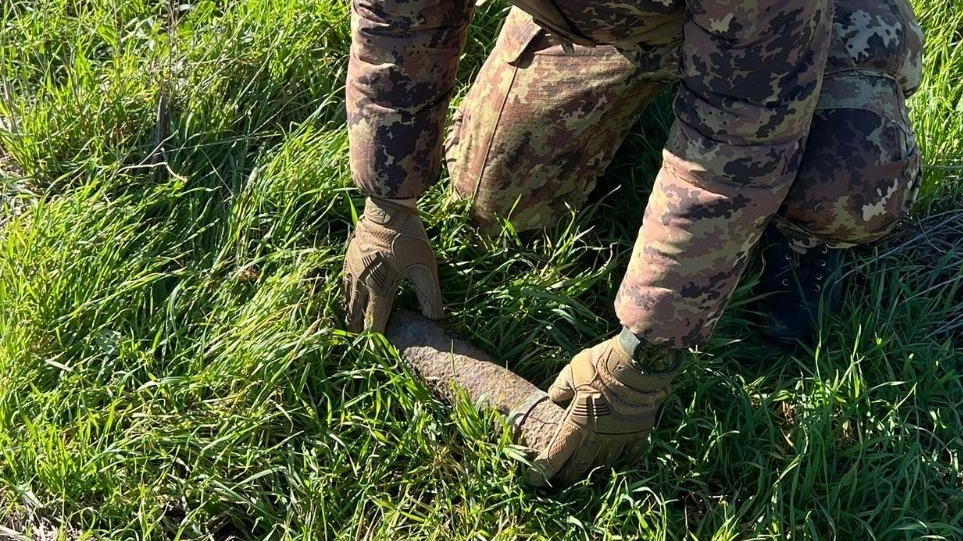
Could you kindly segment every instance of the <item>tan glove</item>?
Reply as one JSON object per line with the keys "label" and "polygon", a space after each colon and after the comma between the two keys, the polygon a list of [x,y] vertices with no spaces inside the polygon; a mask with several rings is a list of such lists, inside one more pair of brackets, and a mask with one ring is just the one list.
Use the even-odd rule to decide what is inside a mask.
{"label": "tan glove", "polygon": [[611,463],[625,451],[637,451],[656,423],[658,411],[671,390],[671,383],[681,364],[682,352],[642,342],[626,329],[622,334],[579,353],[560,373],[548,391],[550,399],[559,404],[569,403],[564,416],[548,446],[537,456],[528,477],[533,485],[570,484],[582,478],[593,468]]}
{"label": "tan glove", "polygon": [[346,304],[346,322],[349,330],[358,332],[368,328],[383,333],[400,283],[405,277],[412,282],[424,316],[431,319],[441,319],[443,315],[442,299],[437,272],[437,262],[417,210],[388,200],[369,197],[366,202],[364,213],[348,245],[344,266],[344,292]]}

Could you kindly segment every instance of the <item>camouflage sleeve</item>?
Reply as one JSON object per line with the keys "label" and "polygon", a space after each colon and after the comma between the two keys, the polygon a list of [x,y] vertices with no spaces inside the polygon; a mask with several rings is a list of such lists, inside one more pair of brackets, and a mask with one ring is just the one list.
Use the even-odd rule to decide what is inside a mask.
{"label": "camouflage sleeve", "polygon": [[354,182],[369,195],[390,198],[407,198],[419,196],[439,175],[443,127],[458,65],[473,7],[473,0],[353,0],[351,14],[352,37],[346,89],[351,171]]}
{"label": "camouflage sleeve", "polygon": [[748,253],[771,216],[776,213],[796,175],[821,84],[830,39],[832,0],[688,0],[684,28],[681,83],[675,103],[676,118],[665,149],[663,166],[657,178],[627,272],[616,299],[616,310],[622,323],[651,342],[683,347],[701,344],[710,336],[747,262]]}

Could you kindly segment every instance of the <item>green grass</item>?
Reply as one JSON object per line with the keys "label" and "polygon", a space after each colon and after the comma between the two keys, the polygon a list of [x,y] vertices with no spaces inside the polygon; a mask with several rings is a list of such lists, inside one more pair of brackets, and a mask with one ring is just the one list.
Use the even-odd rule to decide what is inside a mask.
{"label": "green grass", "polygon": [[[0,10],[0,539],[598,539],[963,539],[963,257],[961,213],[948,212],[963,206],[963,1],[916,0],[928,38],[925,86],[910,103],[927,165],[924,193],[908,228],[883,245],[861,249],[850,266],[852,285],[843,314],[825,322],[819,349],[786,354],[763,344],[745,323],[746,287],[741,288],[716,337],[682,377],[646,452],[567,490],[545,492],[523,485],[515,448],[490,414],[437,402],[405,369],[379,337],[341,331],[340,270],[344,244],[362,198],[349,180],[342,88],[349,40],[345,3],[328,0],[214,2],[7,0]],[[438,252],[450,321],[461,333],[540,385],[548,381],[573,353],[615,330],[611,299],[621,277],[670,116],[664,98],[638,123],[599,192],[620,189],[542,238],[525,243],[509,232],[481,242],[461,212],[444,204],[444,181],[428,193],[424,204]],[[489,2],[476,20],[460,74],[463,92],[495,36],[505,6]]]}

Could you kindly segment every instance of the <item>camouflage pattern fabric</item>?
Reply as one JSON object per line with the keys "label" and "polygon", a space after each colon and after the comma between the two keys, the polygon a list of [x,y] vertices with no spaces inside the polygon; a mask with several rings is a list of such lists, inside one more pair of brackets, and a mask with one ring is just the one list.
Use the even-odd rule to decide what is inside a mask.
{"label": "camouflage pattern fabric", "polygon": [[[470,200],[474,219],[484,225],[492,224],[495,218],[509,218],[517,230],[547,227],[584,203],[635,118],[658,89],[678,76],[676,43],[658,35],[649,38],[666,45],[646,50],[619,50],[610,46],[566,48],[560,41],[540,30],[527,15],[515,8],[509,15],[493,51],[455,115],[445,149],[455,197]],[[799,174],[776,220],[781,229],[806,246],[822,241],[839,248],[875,240],[892,228],[914,198],[919,160],[904,101],[920,85],[922,36],[906,0],[837,0],[826,76]],[[681,38],[681,13],[676,11],[677,29],[663,24],[659,31]],[[882,206],[876,193],[890,194]],[[855,148],[858,141],[868,142],[863,148]],[[885,133],[875,137],[878,125]],[[866,133],[854,137],[854,130]]]}
{"label": "camouflage pattern fabric", "polygon": [[616,312],[622,324],[649,342],[675,347],[699,345],[711,335],[747,263],[749,253],[770,218],[777,212],[796,175],[820,88],[830,40],[832,2],[828,0],[776,2],[687,2],[680,84],[674,108],[676,116],[663,155],[663,165],[655,181],[629,265],[615,301]]}
{"label": "camouflage pattern fabric", "polygon": [[463,49],[475,0],[353,0],[351,12],[352,39],[346,86],[350,163],[354,182],[369,195],[389,199],[404,199],[418,196],[437,179],[440,168],[442,133],[452,92],[460,54]]}
{"label": "camouflage pattern fabric", "polygon": [[[777,224],[805,243],[815,236],[838,245],[872,240],[886,233],[915,195],[919,164],[903,101],[919,83],[922,37],[905,0],[837,0],[834,19],[831,0],[774,2],[611,2],[568,1],[560,7],[582,35],[615,47],[570,47],[534,27],[524,14],[514,9],[493,52],[461,108],[446,147],[456,195],[473,199],[475,214],[483,221],[508,214],[518,229],[548,225],[562,213],[583,203],[637,114],[661,85],[676,76],[682,79],[675,106],[676,118],[616,307],[622,323],[651,342],[686,348],[708,338],[745,266],[748,252],[766,223],[778,213]],[[431,55],[410,57],[428,43],[444,43],[449,51],[462,42],[471,6],[441,9],[451,18],[439,24],[438,4],[424,1],[367,3],[356,0],[353,9],[355,30],[348,87],[352,166],[356,182],[370,195],[414,197],[437,177],[436,150],[440,125],[454,75],[454,60]]]}
{"label": "camouflage pattern fabric", "polygon": [[446,158],[456,197],[471,200],[472,216],[483,225],[493,225],[495,217],[510,217],[515,229],[524,230],[548,226],[583,204],[639,113],[663,86],[677,77],[678,43],[681,38],[681,14],[674,32],[678,41],[621,53],[612,46],[585,47],[579,45],[569,50],[558,40],[545,34],[523,11],[512,9],[495,46],[457,112],[446,145]]}
{"label": "camouflage pattern fabric", "polygon": [[[632,50],[638,48],[657,47],[678,43],[681,37],[681,21],[687,3],[677,0],[554,0],[557,7],[581,35],[586,37],[598,44],[611,44],[622,50]],[[721,4],[728,3],[715,0],[707,3]],[[689,0],[688,5],[694,7],[698,4]],[[737,0],[735,4],[745,3],[745,0]]]}
{"label": "camouflage pattern fabric", "polygon": [[921,85],[923,36],[909,4],[904,0],[836,0],[833,39],[824,82],[799,174],[775,220],[777,226],[801,248],[810,248],[821,242],[840,249],[877,240],[893,229],[915,201],[921,181],[921,162],[905,101]]}

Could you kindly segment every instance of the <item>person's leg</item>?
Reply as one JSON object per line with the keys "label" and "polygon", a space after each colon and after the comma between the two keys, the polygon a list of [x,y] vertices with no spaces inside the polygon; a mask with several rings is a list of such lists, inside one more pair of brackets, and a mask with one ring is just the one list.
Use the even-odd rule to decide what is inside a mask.
{"label": "person's leg", "polygon": [[799,173],[781,209],[763,239],[764,269],[760,291],[768,296],[759,303],[766,333],[786,340],[810,340],[820,300],[831,312],[841,305],[842,288],[834,277],[842,259],[838,249],[877,241],[890,232],[914,203],[921,179],[919,152],[906,108],[905,98],[919,86],[923,39],[909,5],[903,0],[837,0],[833,51]]}
{"label": "person's leg", "polygon": [[676,46],[643,47],[622,53],[610,46],[589,47],[564,45],[540,28],[523,12],[513,8],[495,46],[458,111],[446,147],[454,197],[471,201],[471,214],[482,226],[497,226],[497,219],[508,218],[518,231],[547,227],[582,205],[611,160],[631,126],[650,100],[676,74]]}
{"label": "person's leg", "polygon": [[887,234],[915,201],[920,179],[919,153],[906,107],[906,97],[915,91],[921,78],[922,35],[907,0],[837,0],[835,19],[834,71],[826,75],[800,171],[776,220],[780,229],[803,242],[821,242],[838,248],[877,241]]}

